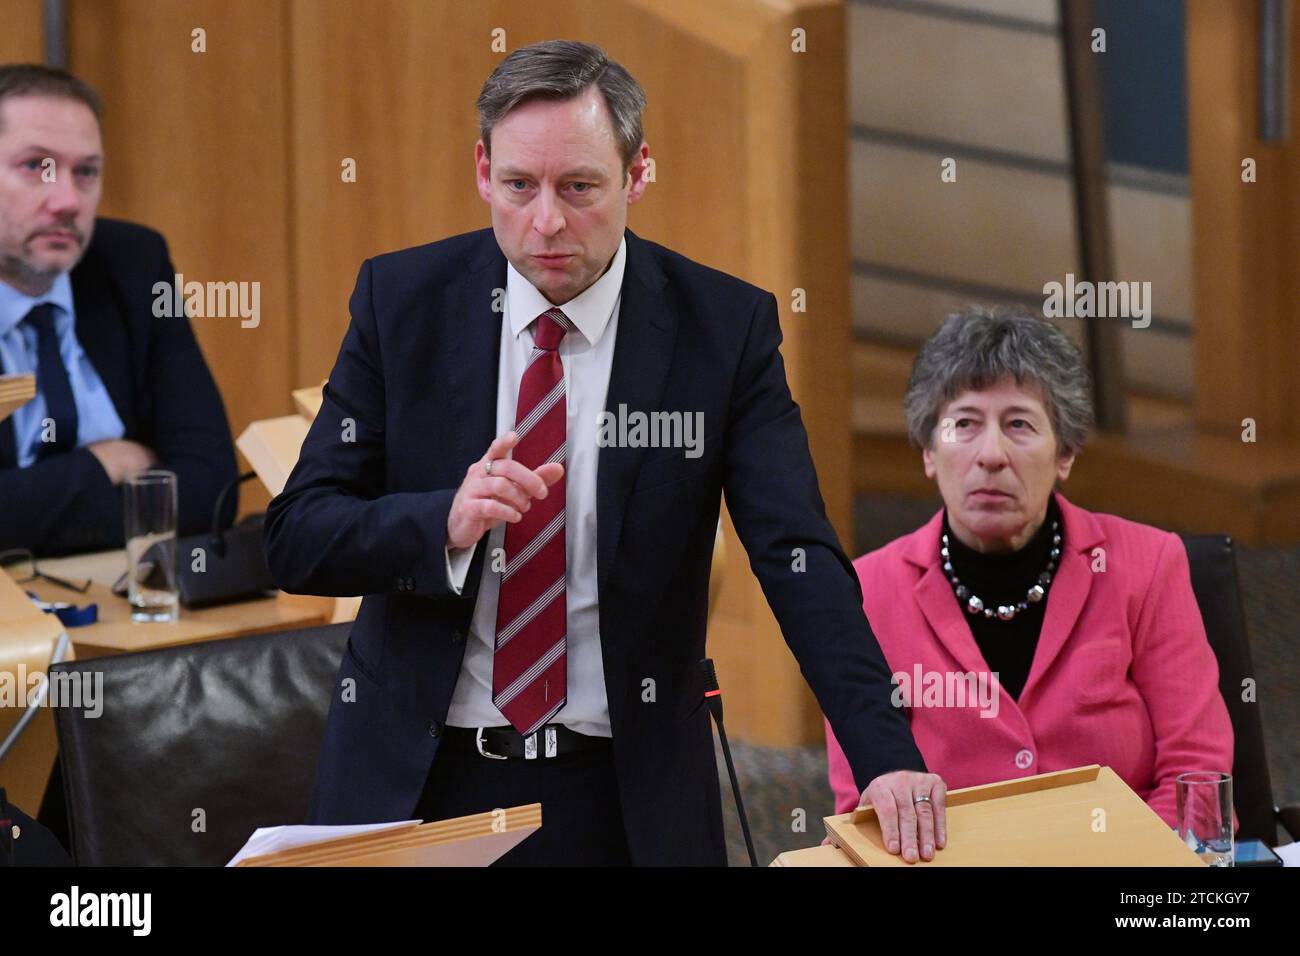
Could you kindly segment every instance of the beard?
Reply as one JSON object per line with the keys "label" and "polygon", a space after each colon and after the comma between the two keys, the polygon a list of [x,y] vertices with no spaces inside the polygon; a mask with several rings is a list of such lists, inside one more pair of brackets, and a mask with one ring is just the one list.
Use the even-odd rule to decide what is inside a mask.
{"label": "beard", "polygon": [[46,291],[62,273],[71,269],[75,262],[65,268],[53,266],[42,266],[24,256],[6,254],[0,256],[0,280],[20,290],[32,294],[41,294]]}
{"label": "beard", "polygon": [[[28,236],[18,253],[0,253],[0,280],[29,293],[42,294],[62,273],[72,270],[84,253],[87,237],[74,221],[55,222],[48,230]],[[51,228],[71,233],[71,239],[76,245],[75,255],[71,261],[62,265],[42,265],[32,249],[32,243]]]}

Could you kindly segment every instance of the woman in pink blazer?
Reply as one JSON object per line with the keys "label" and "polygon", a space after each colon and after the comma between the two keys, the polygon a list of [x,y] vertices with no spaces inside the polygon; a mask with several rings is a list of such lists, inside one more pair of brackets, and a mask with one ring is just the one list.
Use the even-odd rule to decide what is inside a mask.
{"label": "woman in pink blazer", "polygon": [[[937,483],[944,505],[922,528],[856,560],[867,616],[895,678],[894,704],[907,707],[914,737],[928,767],[954,789],[1096,763],[1109,766],[1168,823],[1175,826],[1175,776],[1193,770],[1232,771],[1233,741],[1227,710],[1218,690],[1218,671],[1190,585],[1187,555],[1177,535],[1075,506],[1053,489],[1067,476],[1092,422],[1088,379],[1079,351],[1050,323],[1021,311],[972,309],[949,318],[918,353],[905,401],[910,435],[921,450],[926,474]],[[855,808],[861,792],[827,723],[829,770],[838,813]]]}

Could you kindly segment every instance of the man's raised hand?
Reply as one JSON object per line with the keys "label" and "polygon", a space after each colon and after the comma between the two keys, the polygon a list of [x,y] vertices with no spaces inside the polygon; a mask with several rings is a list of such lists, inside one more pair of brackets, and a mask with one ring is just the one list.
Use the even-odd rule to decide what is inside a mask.
{"label": "man's raised hand", "polygon": [[[519,440],[514,430],[495,438],[484,457],[470,465],[452,503],[448,518],[448,548],[464,548],[472,546],[487,532],[502,522],[517,523],[530,508],[532,500],[546,498],[550,487],[564,476],[564,466],[559,463],[546,463],[533,470],[506,456]],[[491,462],[491,475],[486,466]]]}

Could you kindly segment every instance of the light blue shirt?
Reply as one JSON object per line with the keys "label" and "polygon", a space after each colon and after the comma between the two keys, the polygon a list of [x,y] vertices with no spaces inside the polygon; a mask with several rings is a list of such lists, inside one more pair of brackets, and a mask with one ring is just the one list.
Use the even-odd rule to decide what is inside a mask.
{"label": "light blue shirt", "polygon": [[[77,447],[103,440],[123,438],[124,426],[104,385],[75,335],[75,313],[70,277],[64,272],[44,295],[33,298],[0,281],[0,363],[5,374],[36,373],[38,366],[38,338],[36,330],[22,321],[37,304],[48,303],[55,305],[55,326],[61,356],[68,373],[78,415]],[[34,463],[40,446],[41,424],[46,417],[46,402],[39,389],[35,398],[14,410],[13,419],[18,466],[25,468]]]}

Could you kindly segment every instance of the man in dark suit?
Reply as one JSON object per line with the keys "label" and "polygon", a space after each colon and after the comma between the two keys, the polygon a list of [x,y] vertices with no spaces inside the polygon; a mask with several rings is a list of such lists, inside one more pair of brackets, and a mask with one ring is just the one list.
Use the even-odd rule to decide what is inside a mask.
{"label": "man in dark suit", "polygon": [[235,477],[235,458],[224,407],[186,317],[156,317],[155,284],[172,285],[175,275],[163,237],[148,228],[97,217],[103,161],[98,98],[85,84],[63,72],[39,66],[0,66],[0,365],[5,373],[35,372],[38,396],[0,424],[0,550],[25,549],[43,555],[121,547],[124,537],[120,484],[128,474],[155,466],[178,475],[178,531],[185,535],[207,529],[220,488]]}
{"label": "man in dark suit", "polygon": [[267,513],[266,540],[271,571],[290,592],[365,596],[341,668],[320,758],[311,821],[331,824],[455,816],[540,801],[544,826],[502,859],[509,863],[722,864],[726,859],[710,721],[702,700],[709,570],[722,491],[748,555],[793,651],[882,819],[888,841],[911,861],[943,844],[943,783],[925,770],[902,713],[891,707],[888,670],[863,616],[857,580],[826,518],[800,417],[785,382],[775,297],[638,237],[625,227],[627,207],[645,190],[644,95],[626,71],[586,44],[552,41],[515,51],[493,73],[479,98],[478,188],[492,210],[494,227],[366,261],[351,299],[352,321],[296,468]]}

